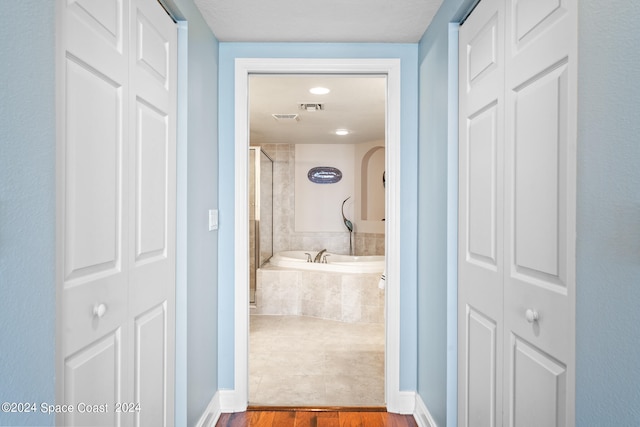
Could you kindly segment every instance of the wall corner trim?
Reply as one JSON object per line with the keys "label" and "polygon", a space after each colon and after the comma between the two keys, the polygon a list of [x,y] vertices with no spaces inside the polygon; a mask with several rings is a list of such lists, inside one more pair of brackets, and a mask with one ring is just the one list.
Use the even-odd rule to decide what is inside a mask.
{"label": "wall corner trim", "polygon": [[421,397],[417,392],[415,395],[415,409],[413,413],[414,418],[419,427],[438,427],[433,419],[433,418]]}

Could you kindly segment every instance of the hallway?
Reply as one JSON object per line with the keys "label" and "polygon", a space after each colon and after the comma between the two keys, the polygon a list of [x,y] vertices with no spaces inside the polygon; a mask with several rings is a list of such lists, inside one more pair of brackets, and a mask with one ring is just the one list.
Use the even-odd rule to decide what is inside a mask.
{"label": "hallway", "polygon": [[[171,0],[172,11],[179,19],[181,62],[177,204],[176,341],[168,344],[175,348],[175,426],[193,426],[217,408],[242,411],[248,397],[247,340],[234,339],[246,303],[235,296],[236,284],[241,282],[235,263],[246,254],[236,247],[241,237],[235,231],[235,143],[237,138],[235,88],[239,79],[235,73],[238,60],[292,58],[309,64],[322,59],[398,59],[401,78],[394,87],[401,95],[390,111],[404,112],[395,127],[399,134],[398,173],[387,175],[387,185],[397,184],[398,225],[402,243],[389,251],[400,258],[395,273],[388,272],[388,290],[400,312],[388,336],[394,340],[385,357],[393,375],[386,387],[404,393],[393,396],[400,407],[428,411],[437,426],[457,426],[456,313],[456,199],[448,192],[457,190],[457,145],[447,141],[456,138],[455,107],[457,72],[455,24],[475,0],[445,0],[423,34],[410,42],[383,42],[388,33],[379,24],[371,26],[382,40],[371,43],[355,39],[323,40],[318,43],[250,40],[234,41],[216,36],[197,7],[203,0]],[[576,384],[575,425],[640,425],[637,354],[640,350],[639,272],[640,212],[639,96],[640,32],[640,1],[624,0],[608,3],[595,0],[579,0],[578,27],[577,143],[576,248],[575,367],[569,374]],[[9,399],[51,403],[64,401],[56,335],[63,322],[56,309],[65,270],[59,268],[61,228],[56,221],[65,207],[56,203],[56,183],[62,178],[56,164],[65,157],[58,144],[61,139],[58,122],[61,68],[67,58],[57,45],[61,8],[93,7],[114,18],[96,34],[103,40],[123,40],[132,29],[116,19],[128,1],[16,1],[4,18],[2,45],[6,59],[3,75],[4,114],[0,115],[2,138],[0,162],[0,276],[4,292],[0,308],[2,326],[0,392]],[[0,413],[0,425],[55,425],[55,414]],[[271,29],[293,28],[292,10],[277,15],[287,20],[287,26],[265,19]],[[210,230],[206,221],[209,210],[220,211],[220,230]],[[530,7],[560,5],[555,15],[562,16],[563,2],[518,1]],[[110,79],[103,84],[105,92],[117,90],[122,101],[124,92]],[[118,316],[112,304],[106,313],[96,305],[107,321]],[[528,324],[524,305],[518,313],[525,328]],[[307,26],[299,27],[310,36],[318,35]],[[90,318],[94,305],[82,311]],[[333,20],[348,27],[349,19]]]}

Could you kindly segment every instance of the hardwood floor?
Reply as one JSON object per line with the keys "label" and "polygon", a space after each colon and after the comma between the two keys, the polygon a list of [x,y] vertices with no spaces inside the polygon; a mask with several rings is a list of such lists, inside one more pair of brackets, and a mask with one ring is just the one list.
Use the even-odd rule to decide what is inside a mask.
{"label": "hardwood floor", "polygon": [[250,410],[246,412],[227,414],[222,414],[215,427],[350,427],[418,427],[412,415],[400,415],[382,411],[350,409],[342,410],[338,409],[318,410],[305,409],[277,410]]}

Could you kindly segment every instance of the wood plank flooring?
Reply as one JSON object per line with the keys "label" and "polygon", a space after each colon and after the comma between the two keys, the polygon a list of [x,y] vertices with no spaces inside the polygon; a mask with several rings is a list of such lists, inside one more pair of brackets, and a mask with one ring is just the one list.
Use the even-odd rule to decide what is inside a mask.
{"label": "wood plank flooring", "polygon": [[350,409],[342,410],[316,410],[304,409],[298,410],[294,409],[288,410],[250,410],[246,412],[227,414],[222,414],[215,427],[418,427],[412,415],[402,415],[379,411]]}

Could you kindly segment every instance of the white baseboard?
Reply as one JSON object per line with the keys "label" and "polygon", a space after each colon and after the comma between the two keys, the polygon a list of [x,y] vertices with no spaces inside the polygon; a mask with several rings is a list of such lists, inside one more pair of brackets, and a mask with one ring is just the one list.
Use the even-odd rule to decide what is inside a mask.
{"label": "white baseboard", "polygon": [[424,402],[422,400],[420,395],[416,393],[415,396],[415,410],[413,414],[416,421],[419,427],[437,427],[437,426]]}
{"label": "white baseboard", "polygon": [[[214,427],[222,413],[226,413],[241,412],[246,410],[246,405],[238,405],[235,390],[220,390],[215,393],[207,407],[196,424],[196,427]],[[391,412],[403,414],[412,414],[419,427],[438,427],[419,394],[411,391],[402,391],[397,394],[397,399],[394,406],[387,409]]]}
{"label": "white baseboard", "polygon": [[247,407],[247,399],[245,395],[237,390],[219,390],[220,400],[220,408],[222,413],[231,413],[242,412],[246,411]]}
{"label": "white baseboard", "polygon": [[387,402],[387,411],[400,414],[413,414],[415,409],[416,393],[412,391],[399,391],[390,396],[388,396],[389,398]]}
{"label": "white baseboard", "polygon": [[194,427],[214,427],[222,413],[233,413],[246,411],[247,406],[243,399],[238,399],[238,393],[234,390],[218,390],[214,395],[204,412]]}
{"label": "white baseboard", "polygon": [[196,424],[196,427],[214,427],[218,420],[222,412],[220,402],[220,393],[218,390],[214,395],[204,412]]}

